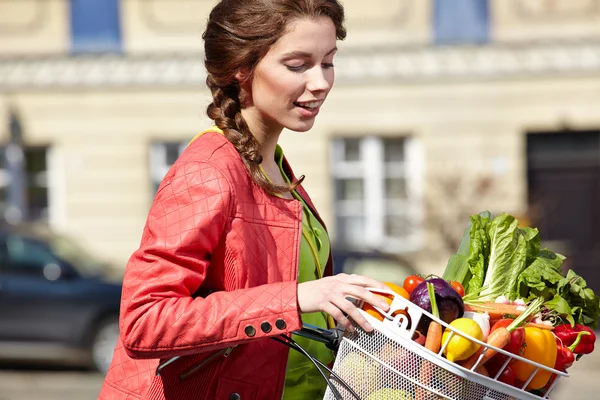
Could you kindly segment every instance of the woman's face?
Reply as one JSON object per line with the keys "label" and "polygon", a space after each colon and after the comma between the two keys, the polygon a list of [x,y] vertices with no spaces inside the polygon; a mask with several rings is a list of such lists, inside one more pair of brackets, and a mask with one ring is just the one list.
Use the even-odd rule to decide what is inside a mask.
{"label": "woman's face", "polygon": [[316,19],[302,19],[291,22],[285,35],[276,42],[256,67],[249,85],[250,92],[244,116],[251,128],[260,129],[266,132],[273,132],[284,128],[301,132],[309,130],[313,125],[320,108],[332,87],[334,80],[333,60],[336,50],[336,31],[333,23],[328,17],[320,17]]}

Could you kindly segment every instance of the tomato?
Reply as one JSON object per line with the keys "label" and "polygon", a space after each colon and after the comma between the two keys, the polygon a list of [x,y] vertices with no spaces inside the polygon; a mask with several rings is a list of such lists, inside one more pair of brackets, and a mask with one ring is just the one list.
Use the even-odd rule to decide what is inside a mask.
{"label": "tomato", "polygon": [[512,386],[515,386],[516,376],[516,375],[511,365],[508,365],[503,371],[498,378],[498,380]]}
{"label": "tomato", "polygon": [[497,329],[501,327],[507,328],[514,320],[515,319],[509,318],[503,318],[501,319],[496,321],[493,325],[490,330],[490,333]]}
{"label": "tomato", "polygon": [[465,293],[464,287],[463,286],[460,282],[456,281],[450,281],[449,283],[452,288],[462,297],[464,297]]}
{"label": "tomato", "polygon": [[410,294],[416,287],[417,286],[425,280],[421,277],[417,275],[409,275],[404,281],[403,286],[406,291]]}
{"label": "tomato", "polygon": [[[522,327],[520,327],[511,332],[510,341],[503,349],[513,354],[523,356],[523,354],[525,343],[525,329]],[[509,326],[514,320],[509,318],[504,318],[499,320],[492,326],[490,330],[490,334],[495,330],[501,327],[505,328]],[[498,354],[493,357],[497,357],[499,362],[503,363],[507,357],[502,354]],[[514,358],[511,363],[515,361]]]}

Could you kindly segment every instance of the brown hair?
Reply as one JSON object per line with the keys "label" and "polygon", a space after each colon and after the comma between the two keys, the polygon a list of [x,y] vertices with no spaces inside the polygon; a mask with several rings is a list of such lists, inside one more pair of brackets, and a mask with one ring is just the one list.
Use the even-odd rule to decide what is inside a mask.
{"label": "brown hair", "polygon": [[303,18],[329,17],[335,25],[337,39],[342,40],[347,36],[344,26],[344,10],[337,0],[223,0],[212,9],[203,37],[205,49],[205,66],[207,70],[206,84],[212,92],[213,102],[207,107],[207,114],[224,133],[226,137],[235,147],[244,161],[255,183],[270,193],[281,193],[292,190],[299,185],[303,178],[289,186],[275,185],[264,175],[259,167],[262,161],[259,145],[241,114],[240,89],[235,76],[238,71],[252,71],[277,40],[285,34],[290,21]]}

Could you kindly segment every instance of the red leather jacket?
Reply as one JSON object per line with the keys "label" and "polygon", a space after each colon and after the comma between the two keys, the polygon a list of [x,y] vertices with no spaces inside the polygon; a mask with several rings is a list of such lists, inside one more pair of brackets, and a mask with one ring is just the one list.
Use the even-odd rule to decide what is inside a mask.
{"label": "red leather jacket", "polygon": [[[301,234],[302,203],[269,195],[252,181],[235,148],[221,134],[209,132],[193,142],[184,152],[167,174],[158,190],[147,220],[140,247],[132,256],[126,268],[121,306],[120,339],[99,397],[103,400],[222,399],[260,400],[281,398],[289,348],[267,338],[300,329],[301,323],[297,302],[297,272]],[[307,193],[299,186],[298,191],[317,215]],[[163,367],[157,376],[157,366],[179,355],[177,360]],[[331,274],[331,255],[325,274]]]}

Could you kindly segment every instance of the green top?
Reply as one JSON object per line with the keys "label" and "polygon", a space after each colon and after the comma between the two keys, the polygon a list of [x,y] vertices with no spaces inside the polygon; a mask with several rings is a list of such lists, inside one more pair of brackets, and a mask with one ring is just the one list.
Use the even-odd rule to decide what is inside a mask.
{"label": "green top", "polygon": [[[310,210],[305,201],[297,192],[293,190],[292,195],[303,204],[302,235],[300,246],[300,251],[298,271],[298,282],[300,283],[320,278],[329,258],[330,248],[329,238],[324,228]],[[326,383],[321,375],[312,362],[296,350],[290,349],[286,373],[283,400],[310,399],[323,398],[326,388]],[[311,355],[327,365],[334,360],[333,352],[322,343],[306,338],[294,335],[294,340]],[[327,314],[320,312],[302,314],[301,318],[303,323],[313,325],[327,329]],[[291,184],[283,169],[283,152],[280,146],[276,146],[275,159],[285,180]]]}

